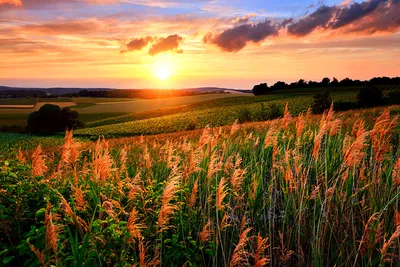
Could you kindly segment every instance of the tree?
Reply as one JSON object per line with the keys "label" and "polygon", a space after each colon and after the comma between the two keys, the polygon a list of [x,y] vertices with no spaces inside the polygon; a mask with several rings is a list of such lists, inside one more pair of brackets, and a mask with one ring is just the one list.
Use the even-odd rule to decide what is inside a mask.
{"label": "tree", "polygon": [[279,81],[275,83],[271,88],[273,90],[282,90],[286,88],[287,86],[287,84],[286,83],[282,81]]}
{"label": "tree", "polygon": [[305,87],[307,85],[304,79],[300,79],[297,83],[298,87]]}
{"label": "tree", "polygon": [[67,129],[72,130],[84,126],[83,122],[79,121],[79,114],[77,111],[73,111],[69,108],[65,108],[61,109],[58,105],[46,104],[39,109],[39,110],[32,113],[28,116],[27,125],[27,130],[32,133],[40,133],[45,134],[63,131]]}
{"label": "tree", "polygon": [[337,78],[334,77],[331,83],[329,84],[332,86],[338,86],[339,84],[339,80],[338,82]]}
{"label": "tree", "polygon": [[270,90],[267,84],[268,83],[262,83],[258,85],[255,85],[252,90],[253,94],[256,96],[260,95],[264,95],[268,94]]}
{"label": "tree", "polygon": [[330,78],[326,77],[322,79],[321,84],[323,86],[329,86],[330,82]]}
{"label": "tree", "polygon": [[332,102],[332,100],[330,96],[328,91],[323,91],[325,92],[319,92],[314,95],[313,100],[312,109],[313,113],[318,114],[322,113],[329,108]]}
{"label": "tree", "polygon": [[366,106],[370,107],[379,105],[381,104],[383,99],[382,90],[379,88],[370,83],[364,87],[360,88],[360,89],[357,96],[357,101],[360,106]]}

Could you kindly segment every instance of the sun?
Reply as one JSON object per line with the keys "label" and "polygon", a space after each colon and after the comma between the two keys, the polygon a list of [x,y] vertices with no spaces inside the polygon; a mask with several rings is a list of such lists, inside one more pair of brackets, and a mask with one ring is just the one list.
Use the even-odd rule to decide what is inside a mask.
{"label": "sun", "polygon": [[164,81],[168,79],[171,75],[172,74],[171,67],[168,63],[164,62],[159,62],[155,64],[154,68],[155,76],[159,78],[160,80]]}

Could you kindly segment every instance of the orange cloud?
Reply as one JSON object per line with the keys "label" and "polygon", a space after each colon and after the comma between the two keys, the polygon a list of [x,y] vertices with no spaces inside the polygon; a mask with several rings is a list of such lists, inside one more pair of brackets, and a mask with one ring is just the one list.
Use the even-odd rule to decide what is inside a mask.
{"label": "orange cloud", "polygon": [[7,4],[17,6],[22,6],[22,4],[21,0],[0,0],[0,5]]}
{"label": "orange cloud", "polygon": [[133,39],[124,46],[124,48],[119,52],[124,53],[138,50],[142,50],[142,49],[150,44],[152,45],[148,51],[149,55],[153,56],[161,53],[168,52],[178,53],[182,53],[182,50],[179,48],[184,39],[180,36],[176,34],[164,38],[160,38],[148,36],[146,37]]}

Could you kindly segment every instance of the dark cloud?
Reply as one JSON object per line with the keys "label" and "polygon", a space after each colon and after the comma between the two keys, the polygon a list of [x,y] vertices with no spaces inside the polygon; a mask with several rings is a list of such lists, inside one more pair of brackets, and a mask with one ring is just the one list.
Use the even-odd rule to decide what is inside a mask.
{"label": "dark cloud", "polygon": [[355,25],[348,30],[350,32],[360,32],[364,33],[371,34],[378,32],[393,32],[397,31],[400,27],[400,0],[394,0],[390,3],[385,5],[380,5],[373,16],[362,23]]}
{"label": "dark cloud", "polygon": [[309,34],[318,28],[326,30],[334,30],[349,27],[344,32],[362,32],[371,33],[381,31],[392,31],[400,26],[399,19],[400,21],[400,0],[368,0],[370,1],[356,2],[350,5],[335,6],[329,7],[324,5],[320,7],[315,11],[296,22],[289,24],[287,28],[289,34],[297,36],[304,36]]}
{"label": "dark cloud", "polygon": [[348,6],[340,8],[337,12],[334,21],[329,23],[329,27],[334,29],[339,28],[345,26],[349,24],[370,14],[376,10],[382,5],[387,4],[388,0],[373,0],[369,1],[360,3],[356,2]]}
{"label": "dark cloud", "polygon": [[160,53],[172,51],[170,52],[181,53],[183,52],[179,48],[180,44],[183,42],[183,38],[176,34],[175,35],[171,35],[165,38],[160,38],[154,43],[152,45],[149,50],[149,54],[153,56]]}
{"label": "dark cloud", "polygon": [[301,19],[297,22],[289,25],[287,29],[290,34],[298,36],[303,36],[307,35],[317,28],[320,27],[324,27],[330,21],[333,16],[335,11],[336,11],[337,7],[330,7],[323,5],[309,15]]}
{"label": "dark cloud", "polygon": [[257,24],[246,24],[240,25],[216,34],[208,33],[204,36],[203,41],[204,43],[213,44],[219,47],[224,51],[232,52],[236,52],[244,48],[249,42],[258,43],[264,40],[270,36],[277,35],[280,25],[275,24],[268,20]]}
{"label": "dark cloud", "polygon": [[122,52],[120,53],[124,53],[128,52],[141,50],[147,46],[152,42],[154,38],[150,36],[146,36],[148,37],[138,38],[133,39],[128,43],[126,44],[124,49],[120,51]]}

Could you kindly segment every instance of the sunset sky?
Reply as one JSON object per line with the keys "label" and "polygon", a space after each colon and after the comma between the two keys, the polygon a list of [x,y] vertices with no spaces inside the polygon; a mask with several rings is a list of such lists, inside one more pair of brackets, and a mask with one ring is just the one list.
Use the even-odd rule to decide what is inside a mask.
{"label": "sunset sky", "polygon": [[283,0],[154,0],[0,0],[0,85],[48,87],[59,86],[133,88],[176,88],[210,86],[250,89],[255,83],[267,82],[271,84],[279,80],[290,82],[301,79],[320,81],[325,76],[339,78],[367,79],[377,76],[400,76],[400,0],[341,1]]}

